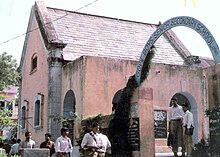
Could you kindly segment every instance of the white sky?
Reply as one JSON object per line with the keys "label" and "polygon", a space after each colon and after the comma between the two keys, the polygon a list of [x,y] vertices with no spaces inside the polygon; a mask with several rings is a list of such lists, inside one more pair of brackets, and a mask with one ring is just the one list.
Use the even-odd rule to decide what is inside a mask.
{"label": "white sky", "polygon": [[[124,19],[149,23],[158,24],[159,21],[164,22],[169,19],[173,17],[180,16],[190,16],[195,18],[200,21],[209,29],[219,45],[220,45],[220,22],[218,17],[219,13],[217,11],[220,5],[220,0],[197,0],[194,7],[192,0],[186,0],[186,6],[185,4],[185,0],[98,0],[91,5],[90,5],[78,11],[79,12],[84,12],[99,15]],[[25,33],[27,28],[31,7],[34,4],[35,0],[0,0],[0,17],[1,21],[0,28],[0,53],[5,52],[12,55],[15,60],[16,58],[19,64],[22,51],[24,40],[25,35],[18,38],[12,40],[12,38],[19,36]],[[205,42],[199,34],[189,28],[185,27],[176,27],[172,29],[182,41],[192,54],[201,56],[212,57],[211,52]],[[70,10],[75,11],[89,3],[93,2],[95,0],[44,0],[46,6]]]}

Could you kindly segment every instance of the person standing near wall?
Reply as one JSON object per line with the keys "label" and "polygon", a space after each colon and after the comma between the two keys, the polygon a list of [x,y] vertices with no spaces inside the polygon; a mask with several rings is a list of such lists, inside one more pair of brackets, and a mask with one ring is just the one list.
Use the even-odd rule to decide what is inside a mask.
{"label": "person standing near wall", "polygon": [[83,153],[84,157],[104,157],[105,155],[104,151],[102,152],[100,151],[102,148],[101,138],[99,134],[100,130],[98,129],[100,128],[99,124],[95,122],[95,123],[92,124],[91,128],[92,128],[91,132],[85,134],[83,137],[81,144],[81,148],[83,149]]}
{"label": "person standing near wall", "polygon": [[24,148],[34,148],[35,146],[35,141],[31,139],[31,134],[32,136],[31,132],[27,131],[25,134],[25,140],[21,141],[19,145],[19,149]]}
{"label": "person standing near wall", "polygon": [[168,114],[168,123],[169,121],[168,128],[168,132],[170,132],[172,134],[173,138],[172,150],[174,154],[174,157],[177,157],[178,155],[178,147],[181,146],[182,146],[182,156],[185,156],[185,148],[183,142],[183,123],[182,125],[183,117],[184,113],[182,108],[181,106],[177,104],[177,99],[176,97],[172,97],[171,100],[171,107],[169,107]]}
{"label": "person standing near wall", "polygon": [[187,103],[183,103],[182,105],[184,113],[183,120],[183,133],[184,145],[187,153],[187,157],[191,157],[192,150],[193,146],[192,133],[194,132],[191,132],[190,128],[193,127],[194,123],[193,125],[193,115],[189,110],[189,104]]}
{"label": "person standing near wall", "polygon": [[101,139],[101,148],[97,151],[102,152],[103,152],[103,157],[106,157],[111,154],[111,144],[108,138],[105,134],[102,133],[102,129],[100,126],[100,130],[99,135]]}
{"label": "person standing near wall", "polygon": [[50,151],[50,155],[51,157],[53,153],[54,155],[55,151],[55,144],[51,139],[51,134],[50,133],[46,133],[45,136],[45,141],[40,144],[40,148],[48,148]]}
{"label": "person standing near wall", "polygon": [[72,153],[72,149],[73,149],[70,138],[68,137],[69,133],[68,128],[64,127],[62,128],[61,129],[61,136],[56,139],[55,144],[56,157],[70,157],[70,153]]}

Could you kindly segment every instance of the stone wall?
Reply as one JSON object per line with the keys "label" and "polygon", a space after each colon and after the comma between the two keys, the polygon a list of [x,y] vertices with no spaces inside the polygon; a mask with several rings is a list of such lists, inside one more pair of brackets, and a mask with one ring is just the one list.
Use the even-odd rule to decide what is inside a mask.
{"label": "stone wall", "polygon": [[21,156],[24,157],[50,157],[49,150],[50,149],[46,149],[34,148],[35,149],[28,148],[24,148],[26,149],[21,149]]}

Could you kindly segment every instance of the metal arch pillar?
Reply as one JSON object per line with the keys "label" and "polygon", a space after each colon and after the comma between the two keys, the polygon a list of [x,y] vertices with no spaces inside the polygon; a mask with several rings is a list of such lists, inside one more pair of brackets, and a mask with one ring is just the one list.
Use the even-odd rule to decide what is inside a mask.
{"label": "metal arch pillar", "polygon": [[205,25],[204,25],[198,20],[194,18],[186,16],[177,16],[179,17],[175,17],[168,20],[158,27],[157,29],[151,36],[144,47],[144,48],[142,51],[137,67],[135,75],[135,79],[138,85],[138,87],[141,83],[141,74],[144,69],[143,68],[144,63],[147,55],[149,51],[152,46],[161,35],[168,30],[174,27],[181,26],[189,27],[195,31],[200,34],[207,44],[211,52],[214,59],[215,64],[219,62],[220,60],[220,52],[219,47],[216,42],[210,31],[209,31]]}

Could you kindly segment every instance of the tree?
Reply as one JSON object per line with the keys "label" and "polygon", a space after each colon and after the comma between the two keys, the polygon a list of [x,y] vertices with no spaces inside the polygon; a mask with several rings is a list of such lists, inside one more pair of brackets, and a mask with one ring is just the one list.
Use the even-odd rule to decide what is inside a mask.
{"label": "tree", "polygon": [[[0,91],[4,93],[2,94],[0,94],[0,99],[3,103],[5,100],[5,95],[3,90],[11,86],[18,86],[19,80],[19,74],[17,70],[17,64],[15,59],[12,59],[12,56],[7,54],[6,52],[2,52],[4,53],[0,54]],[[6,107],[1,106],[0,111],[0,137],[1,139],[1,134],[3,129],[6,127],[12,129],[18,124],[15,124],[11,116],[12,112],[11,110],[10,110]],[[13,99],[12,101],[14,101]]]}
{"label": "tree", "polygon": [[11,85],[16,86],[18,86],[19,80],[19,75],[17,69],[17,61],[14,59],[12,59],[12,55],[7,55],[6,51],[5,53],[4,51],[1,55],[0,53],[0,77],[1,75],[0,80],[0,91],[1,91]]}
{"label": "tree", "polygon": [[9,128],[14,129],[12,128],[16,126],[16,125],[12,119],[11,116],[12,111],[6,108],[1,108],[0,111],[0,130],[2,130],[6,127],[11,127]]}

